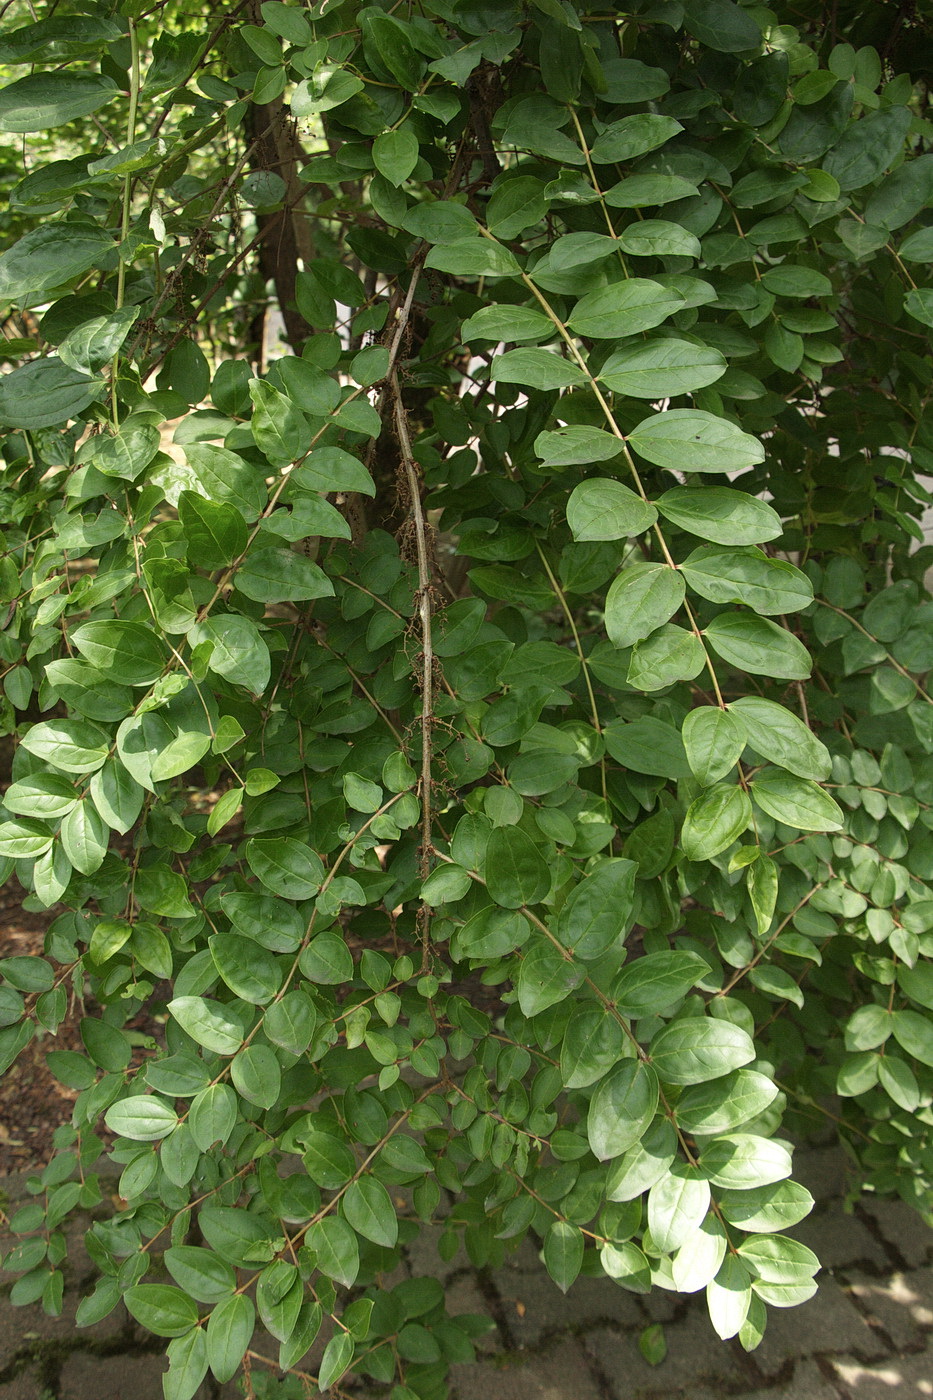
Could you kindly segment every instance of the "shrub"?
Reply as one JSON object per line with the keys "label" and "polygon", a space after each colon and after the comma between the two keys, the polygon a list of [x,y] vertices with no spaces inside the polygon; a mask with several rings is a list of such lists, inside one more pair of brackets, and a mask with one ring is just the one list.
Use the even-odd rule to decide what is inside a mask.
{"label": "shrub", "polygon": [[[54,1076],[80,1093],[15,1228],[13,1300],[61,1308],[65,1220],[102,1202],[101,1164],[119,1170],[117,1208],[86,1235],[100,1278],[78,1309],[88,1326],[124,1302],[142,1327],[169,1340],[168,1400],[188,1400],[206,1374],[232,1379],[260,1322],[270,1369],[294,1370],[321,1334],[320,1390],[353,1369],[399,1400],[443,1396],[447,1363],[470,1359],[477,1318],[448,1318],[436,1283],[379,1284],[420,1229],[438,1227],[441,1253],[494,1264],[529,1233],[562,1290],[582,1271],[632,1290],[706,1291],[713,1328],[753,1349],[775,1307],[809,1299],[818,1260],[786,1233],[813,1204],[791,1177],[791,1142],[822,1123],[842,1137],[864,1186],[931,1210],[933,1068],[932,604],[925,589],[933,306],[927,92],[858,35],[870,19],[836,7],[833,27],[729,0],[635,0],[624,14],[569,0],[438,0],[420,7],[266,3],[187,10],[126,4],[53,7],[41,22],[8,8],[0,44],[6,247],[0,258],[9,369],[3,378],[3,719],[16,744],[0,820],[2,871],[50,921],[43,955],[0,963],[3,1068],[40,1034]],[[56,1031],[77,1002],[85,1053],[54,1049]]]}

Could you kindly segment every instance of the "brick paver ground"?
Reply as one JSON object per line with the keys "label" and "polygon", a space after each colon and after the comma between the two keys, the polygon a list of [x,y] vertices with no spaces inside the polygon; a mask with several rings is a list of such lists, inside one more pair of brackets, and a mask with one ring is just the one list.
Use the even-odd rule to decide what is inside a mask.
{"label": "brick paver ground", "polygon": [[[605,1280],[580,1279],[565,1298],[547,1278],[533,1248],[525,1243],[501,1269],[474,1270],[462,1254],[442,1265],[428,1235],[409,1252],[408,1267],[412,1273],[431,1272],[445,1282],[450,1312],[487,1312],[496,1325],[479,1341],[477,1362],[453,1367],[450,1400],[805,1400],[933,1400],[933,1232],[900,1202],[868,1200],[847,1215],[841,1205],[846,1170],[840,1153],[829,1149],[798,1152],[794,1172],[817,1196],[817,1211],[794,1232],[824,1260],[820,1291],[809,1304],[787,1311],[770,1310],[768,1330],[759,1349],[747,1356],[736,1343],[722,1344],[711,1331],[702,1298],[658,1293],[642,1300]],[[63,1318],[48,1319],[36,1308],[13,1308],[0,1293],[0,1400],[161,1400],[162,1343],[139,1335],[122,1310],[89,1331],[74,1328],[73,1310],[88,1281],[80,1260],[70,1279]],[[661,1323],[668,1349],[664,1361],[651,1367],[639,1353],[639,1336],[648,1324]],[[0,1179],[0,1189],[15,1197],[22,1189],[21,1181]],[[218,1388],[206,1383],[198,1400],[219,1400]],[[237,1384],[224,1388],[223,1400],[242,1394]],[[351,1384],[347,1391],[363,1400],[365,1389]]]}

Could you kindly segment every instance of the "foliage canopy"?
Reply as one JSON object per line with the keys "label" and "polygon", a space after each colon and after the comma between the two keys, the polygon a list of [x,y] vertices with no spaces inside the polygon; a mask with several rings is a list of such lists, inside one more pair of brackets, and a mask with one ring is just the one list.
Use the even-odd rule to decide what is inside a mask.
{"label": "foliage canopy", "polygon": [[[888,5],[768,8],[722,0],[633,0],[624,10],[572,0],[217,5],[196,17],[181,6],[64,2],[36,22],[14,3],[0,29],[6,374],[0,377],[3,723],[16,742],[0,819],[1,872],[51,917],[44,956],[0,963],[0,1065],[42,1034],[55,1076],[80,1093],[6,1255],[15,1301],[61,1307],[65,1217],[101,1203],[100,1155],[119,1167],[119,1209],[86,1237],[100,1276],[78,1311],[87,1326],[124,1301],[141,1326],[170,1340],[166,1400],[189,1400],[206,1374],[230,1380],[248,1349],[288,1373],[317,1345],[316,1384],[324,1392],[351,1368],[396,1400],[443,1397],[447,1364],[470,1359],[482,1318],[448,1317],[436,1282],[379,1285],[421,1228],[439,1228],[439,1250],[493,1263],[530,1231],[563,1290],[583,1271],[632,1290],[706,1291],[714,1330],[754,1348],[768,1311],[810,1298],[818,1260],[786,1233],[813,1204],[792,1178],[791,1142],[831,1117],[866,1187],[933,1207],[933,613],[920,518],[930,499],[933,156],[925,104],[931,37]],[[82,1054],[53,1048],[72,1001],[86,998]]]}

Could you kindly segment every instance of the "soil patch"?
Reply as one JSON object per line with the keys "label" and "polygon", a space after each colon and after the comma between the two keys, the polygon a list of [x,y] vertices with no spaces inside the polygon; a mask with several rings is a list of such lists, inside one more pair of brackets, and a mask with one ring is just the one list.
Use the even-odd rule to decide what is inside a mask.
{"label": "soil patch", "polygon": [[[78,1094],[59,1083],[46,1068],[45,1057],[50,1048],[83,1050],[78,1028],[81,1011],[77,1006],[69,1006],[67,1015],[54,1037],[40,1031],[0,1080],[0,1176],[44,1166],[53,1154],[52,1138],[57,1127],[70,1121],[73,1103]],[[22,910],[22,893],[12,880],[0,889],[0,957],[42,955],[45,931],[53,916],[49,913],[35,914]]]}

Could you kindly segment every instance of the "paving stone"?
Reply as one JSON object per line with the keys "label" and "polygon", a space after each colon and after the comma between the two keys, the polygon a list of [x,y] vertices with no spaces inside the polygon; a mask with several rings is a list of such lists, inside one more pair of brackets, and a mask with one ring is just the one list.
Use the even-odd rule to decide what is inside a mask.
{"label": "paving stone", "polygon": [[438,1244],[442,1231],[440,1227],[432,1226],[423,1226],[415,1239],[405,1246],[405,1256],[411,1275],[416,1277],[428,1275],[443,1278],[457,1269],[470,1264],[462,1242],[451,1260],[443,1260],[438,1251]]}
{"label": "paving stone", "polygon": [[[466,1274],[449,1282],[445,1289],[446,1312],[453,1318],[464,1313],[490,1317],[490,1310],[486,1299],[480,1290],[472,1274]],[[482,1354],[499,1350],[502,1344],[494,1324],[487,1332],[472,1339],[478,1353]]]}
{"label": "paving stone", "polygon": [[844,1195],[850,1180],[850,1174],[846,1160],[839,1148],[812,1149],[808,1148],[795,1151],[793,1158],[793,1179],[806,1187],[818,1202],[838,1198]]}
{"label": "paving stone", "polygon": [[845,1387],[856,1400],[921,1400],[933,1396],[933,1354],[925,1353],[896,1358],[873,1366],[863,1366],[857,1362],[839,1359],[831,1364]]}
{"label": "paving stone", "polygon": [[48,1392],[44,1392],[36,1376],[30,1371],[17,1376],[12,1380],[0,1385],[0,1400],[45,1400]]}
{"label": "paving stone", "polygon": [[[768,1383],[764,1389],[741,1389],[735,1400],[840,1400],[840,1393],[822,1374],[816,1363],[809,1360],[802,1360],[788,1370],[788,1375]],[[722,1394],[704,1389],[696,1390],[691,1387],[684,1395],[684,1400],[723,1400]]]}
{"label": "paving stone", "polygon": [[[722,1343],[712,1330],[705,1307],[691,1305],[675,1326],[665,1329],[668,1351],[665,1360],[655,1367],[649,1366],[638,1349],[636,1332],[624,1333],[608,1329],[597,1329],[582,1339],[585,1349],[595,1357],[602,1371],[609,1379],[613,1394],[619,1400],[635,1400],[655,1394],[668,1396],[688,1387],[692,1389],[705,1385],[734,1391],[744,1381],[755,1374],[753,1367]],[[574,1400],[571,1394],[563,1400]]]}
{"label": "paving stone", "polygon": [[931,1270],[919,1270],[908,1274],[896,1273],[886,1278],[875,1277],[860,1273],[846,1275],[846,1289],[859,1311],[873,1324],[877,1325],[898,1349],[915,1348],[919,1345],[924,1331],[933,1328],[933,1290],[930,1285]]}
{"label": "paving stone", "polygon": [[162,1400],[161,1376],[168,1365],[164,1355],[129,1356],[125,1354],[102,1358],[83,1353],[74,1353],[62,1367],[59,1400]]}
{"label": "paving stone", "polygon": [[458,1400],[531,1400],[600,1400],[600,1390],[587,1365],[586,1357],[579,1343],[569,1339],[544,1352],[529,1356],[514,1354],[508,1358],[508,1363],[494,1367],[489,1364],[459,1365],[452,1368],[452,1394]]}
{"label": "paving stone", "polygon": [[591,1326],[600,1322],[625,1326],[644,1325],[635,1295],[626,1292],[606,1278],[579,1277],[565,1297],[538,1262],[536,1271],[507,1267],[492,1271],[492,1279],[502,1301],[507,1323],[515,1340],[522,1346],[533,1345],[540,1337],[553,1335],[555,1331]]}
{"label": "paving stone", "polygon": [[891,1259],[882,1242],[858,1219],[843,1212],[841,1203],[835,1202],[828,1208],[810,1215],[788,1232],[815,1252],[824,1268],[830,1270],[860,1265],[882,1269],[890,1268]]}
{"label": "paving stone", "polygon": [[798,1358],[816,1355],[851,1352],[867,1361],[890,1354],[882,1336],[871,1328],[838,1283],[825,1275],[820,1275],[818,1293],[806,1303],[790,1309],[768,1308],[768,1321],[762,1342],[752,1354],[756,1363],[766,1375],[774,1375],[784,1366]]}
{"label": "paving stone", "polygon": [[895,1257],[910,1267],[916,1267],[933,1261],[933,1230],[923,1222],[916,1212],[903,1201],[896,1199],[864,1197],[860,1207],[869,1218],[874,1221],[881,1237],[891,1245],[895,1252]]}

